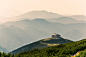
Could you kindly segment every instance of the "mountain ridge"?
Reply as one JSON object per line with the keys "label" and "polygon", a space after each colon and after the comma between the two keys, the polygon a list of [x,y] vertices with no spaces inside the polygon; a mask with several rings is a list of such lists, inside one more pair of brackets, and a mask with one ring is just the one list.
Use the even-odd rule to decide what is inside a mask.
{"label": "mountain ridge", "polygon": [[18,53],[26,51],[29,51],[33,49],[38,48],[38,49],[47,47],[54,46],[61,44],[68,43],[69,42],[73,42],[73,41],[66,39],[65,39],[61,37],[61,39],[59,39],[51,37],[51,38],[42,39],[37,41],[23,46],[12,51],[11,53],[17,54]]}
{"label": "mountain ridge", "polygon": [[[40,18],[49,19],[53,18],[51,19],[63,17],[68,17],[78,20],[82,20],[86,21],[85,18],[86,20],[86,16],[82,15],[77,15],[67,16],[56,13],[45,11],[47,10],[37,10],[35,11],[30,11],[26,13],[22,14],[18,16],[5,18],[1,18],[5,21],[3,21],[4,23],[10,21],[18,21],[26,19],[32,20],[36,18]],[[78,17],[78,18],[77,19],[77,17]],[[79,19],[79,17],[80,17],[80,18]]]}
{"label": "mountain ridge", "polygon": [[8,53],[9,51],[7,49],[0,46],[0,52],[3,52]]}
{"label": "mountain ridge", "polygon": [[[45,19],[46,20],[50,22],[59,23],[65,24],[76,23],[86,23],[86,21],[80,21],[70,17],[61,17],[57,18]],[[64,23],[64,21],[65,21],[65,22]]]}
{"label": "mountain ridge", "polygon": [[[13,22],[3,23],[5,24],[0,25],[0,45],[3,47],[7,48],[7,50],[11,51],[12,50],[23,45],[27,43],[32,42],[41,38],[48,37],[53,33],[60,33],[64,38],[68,38],[75,41],[85,37],[86,35],[86,31],[85,33],[86,27],[86,23],[74,23],[68,24],[54,23],[41,19],[29,20],[27,19],[25,20]],[[76,34],[73,33],[77,32],[76,33]]]}

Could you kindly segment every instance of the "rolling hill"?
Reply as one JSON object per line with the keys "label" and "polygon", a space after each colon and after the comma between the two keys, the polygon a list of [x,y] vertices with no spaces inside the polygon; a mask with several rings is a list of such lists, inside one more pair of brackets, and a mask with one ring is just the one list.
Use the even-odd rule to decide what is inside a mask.
{"label": "rolling hill", "polygon": [[49,12],[45,10],[40,10],[42,11],[31,11],[18,16],[5,18],[1,18],[5,21],[2,22],[6,23],[4,22],[14,21],[18,21],[27,19],[32,20],[36,18],[45,18],[43,19],[48,18],[57,18],[62,17],[64,16],[56,13],[50,12]]}
{"label": "rolling hill", "polygon": [[22,18],[20,17],[25,18],[32,18],[30,19],[39,18],[58,18],[64,16],[56,13],[50,12],[49,12],[45,10],[40,10],[42,11],[31,11],[26,13],[19,16],[18,17]]}
{"label": "rolling hill", "polygon": [[72,16],[68,16],[77,20],[82,20],[86,21],[86,16],[82,15],[74,15]]}
{"label": "rolling hill", "polygon": [[[57,13],[49,12],[45,10],[40,10],[40,11],[38,10],[37,11],[31,11],[18,16],[15,16],[15,17],[8,17],[8,18],[5,18],[4,17],[3,18],[1,17],[0,19],[3,19],[4,21],[1,20],[2,21],[2,24],[4,22],[5,23],[5,22],[9,22],[9,21],[20,21],[20,20],[25,20],[25,19],[32,20],[36,18],[42,18],[54,22],[62,23],[61,20],[57,20],[58,18],[63,19],[62,22],[64,19],[67,19],[68,21],[67,23],[71,23],[72,22],[72,23],[75,23],[75,21],[76,21],[76,24],[78,22],[78,23],[86,23],[86,20],[85,19],[86,19],[86,16],[82,15],[65,16]],[[65,21],[64,23],[66,23]],[[51,19],[53,19],[51,20]],[[74,20],[74,19],[76,19]],[[63,19],[64,18],[64,19]],[[70,20],[71,20],[71,21]],[[76,21],[77,20],[77,21]],[[58,21],[59,21],[59,22]],[[73,21],[74,21],[74,22]],[[79,22],[80,21],[80,22]]]}
{"label": "rolling hill", "polygon": [[[80,56],[83,57],[85,56],[86,47],[86,39],[82,39],[82,40],[74,42],[64,43],[66,44],[61,44],[56,46],[48,47],[40,49],[37,49],[37,48],[30,51],[22,52],[15,55],[14,57],[19,57],[17,56],[22,57],[23,56],[24,57],[28,56],[29,57],[37,57],[35,56],[42,57],[73,57],[70,55],[73,55],[80,51],[82,51],[84,52],[81,52],[79,56],[75,56],[78,57]],[[84,49],[85,51],[83,51]]]}
{"label": "rolling hill", "polygon": [[[85,57],[86,55],[86,39],[83,39],[79,41],[71,42],[63,44],[55,45],[57,46],[52,46],[44,48],[39,49],[35,48],[35,49],[29,51],[25,51],[14,55],[15,54],[9,54],[11,53],[5,54],[7,53],[1,53],[0,51],[1,56],[10,57]],[[54,39],[57,41],[55,38],[50,39],[52,38],[50,38],[46,38],[48,39],[44,39],[33,43],[32,44],[36,43],[36,44],[41,41],[46,41]],[[74,55],[78,53],[78,55],[74,56]],[[62,38],[60,39],[61,40],[62,40]],[[26,48],[22,49],[23,50]],[[24,45],[23,47],[25,47]],[[66,40],[67,40],[67,39],[66,38]],[[27,46],[28,46],[28,45],[27,44]],[[35,46],[36,46],[36,45],[35,44]],[[21,48],[20,47],[20,49],[21,49]],[[16,49],[16,51],[17,51],[17,50]],[[59,40],[59,39],[58,39],[58,40]]]}
{"label": "rolling hill", "polygon": [[52,22],[64,24],[77,23],[86,23],[86,21],[79,21],[73,18],[69,17],[58,17],[60,18],[56,18],[46,19],[47,21]]}
{"label": "rolling hill", "polygon": [[66,39],[65,39],[61,37],[61,39],[56,39],[58,38],[50,37],[52,38],[48,38],[37,41],[23,46],[11,52],[12,53],[17,54],[21,52],[33,50],[33,49],[38,48],[39,49],[47,47],[54,46],[61,44],[68,43],[69,42],[73,42],[73,41]]}
{"label": "rolling hill", "polygon": [[[64,38],[66,38],[76,41],[82,39],[80,38],[85,38],[86,36],[86,31],[85,33],[86,27],[86,23],[75,23],[67,24],[55,23],[49,22],[44,19],[37,18],[33,20],[24,19],[26,20],[24,20],[13,22],[8,22],[0,25],[0,44],[3,48],[4,47],[9,51],[11,51],[19,47],[28,43],[30,43],[37,40],[45,38],[47,38],[51,37],[52,32],[53,33],[57,33],[61,34]],[[74,34],[75,33],[77,34]]]}
{"label": "rolling hill", "polygon": [[0,52],[3,52],[8,53],[9,51],[7,49],[0,46]]}

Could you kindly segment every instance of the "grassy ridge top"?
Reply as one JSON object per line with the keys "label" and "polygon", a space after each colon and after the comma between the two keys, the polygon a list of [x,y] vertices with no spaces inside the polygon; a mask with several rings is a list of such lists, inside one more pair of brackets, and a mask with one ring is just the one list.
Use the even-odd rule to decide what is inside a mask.
{"label": "grassy ridge top", "polygon": [[62,39],[51,38],[53,37],[49,38],[48,38],[37,41],[30,44],[28,44],[17,49],[11,52],[12,53],[17,54],[21,52],[33,50],[33,49],[38,48],[39,49],[48,47],[53,46],[55,46],[61,44],[68,43],[69,42],[73,42],[71,40],[60,38]]}
{"label": "grassy ridge top", "polygon": [[22,52],[18,54],[15,55],[15,57],[18,56],[23,57],[21,56],[26,57],[26,56],[31,57],[71,57],[71,55],[73,55],[79,51],[85,50],[86,48],[86,39],[81,40],[76,42],[73,42],[62,44],[55,46],[45,48],[41,49],[36,49],[26,52]]}
{"label": "grassy ridge top", "polygon": [[[2,57],[4,56],[4,57],[71,57],[71,55],[73,55],[76,54],[78,51],[83,51],[83,52],[80,52],[80,54],[79,54],[80,56],[78,56],[79,57],[81,56],[81,57],[84,57],[86,53],[86,39],[83,39],[84,40],[76,41],[76,42],[69,42],[69,43],[61,44],[56,46],[48,47],[47,48],[42,48],[42,49],[35,49],[30,51],[27,51],[27,52],[22,52],[15,55],[13,55],[13,54],[11,55],[10,54],[0,53],[0,55]],[[84,50],[84,51],[83,51]],[[83,55],[84,54],[84,55]]]}

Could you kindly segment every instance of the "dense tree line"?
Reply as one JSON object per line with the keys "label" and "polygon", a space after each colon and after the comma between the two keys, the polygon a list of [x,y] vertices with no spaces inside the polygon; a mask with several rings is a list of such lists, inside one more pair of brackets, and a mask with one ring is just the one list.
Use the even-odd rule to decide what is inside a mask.
{"label": "dense tree line", "polygon": [[14,57],[14,54],[10,54],[10,53],[7,54],[4,52],[1,53],[0,51],[0,57]]}
{"label": "dense tree line", "polygon": [[73,55],[79,51],[82,51],[86,49],[86,39],[83,39],[83,40],[75,42],[71,42],[63,44],[62,44],[55,46],[45,48],[41,49],[36,49],[26,52],[27,51],[19,53],[14,56],[13,54],[11,55],[10,53],[6,54],[5,53],[1,53],[1,56],[8,57],[71,57],[71,55]]}

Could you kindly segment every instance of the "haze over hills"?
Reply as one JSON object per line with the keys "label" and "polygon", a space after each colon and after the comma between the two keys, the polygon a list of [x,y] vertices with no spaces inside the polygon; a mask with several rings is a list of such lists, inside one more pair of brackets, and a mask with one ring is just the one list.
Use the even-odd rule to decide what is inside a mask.
{"label": "haze over hills", "polygon": [[[73,40],[75,38],[76,41],[78,37],[79,38],[82,38],[82,32],[79,30],[74,29],[69,31],[65,34],[64,33],[64,37],[68,36],[66,37],[72,37]],[[86,33],[85,35],[84,33],[83,37],[85,38]],[[80,40],[82,39],[78,39]],[[77,38],[76,37],[77,35]]]}
{"label": "haze over hills", "polygon": [[13,17],[5,18],[3,18],[4,21],[2,22],[12,21],[16,21],[21,20],[28,19],[41,18],[58,18],[64,16],[56,13],[50,12],[48,12],[44,10],[41,11],[31,11],[21,15]]}
{"label": "haze over hills", "polygon": [[[64,37],[75,41],[76,40],[80,40],[81,38],[85,38],[86,36],[85,35],[86,31],[85,33],[86,29],[86,23],[74,23],[68,24],[54,23],[46,21],[45,19],[37,18],[38,19],[30,20],[26,19],[24,20],[13,22],[8,22],[0,25],[0,45],[5,48],[8,48],[6,49],[10,51],[14,50],[14,49],[26,44],[32,42],[36,40],[42,39],[48,37],[46,38],[50,37],[51,34],[52,36],[52,33],[59,33]],[[75,33],[77,34],[74,34]]]}
{"label": "haze over hills", "polygon": [[[36,18],[42,18],[48,20],[46,19],[56,19],[62,17],[62,18],[65,17],[63,18],[68,17],[67,19],[73,19],[71,18],[78,20],[84,20],[82,22],[86,21],[85,18],[86,20],[86,16],[80,15],[69,16],[65,16],[57,13],[49,12],[45,10],[42,10],[38,11],[31,11],[18,16],[6,18],[0,18],[3,19],[2,22],[14,21],[18,21],[27,19],[32,20]],[[55,21],[56,20],[54,20],[54,21]],[[74,22],[75,22],[75,21],[74,20]]]}
{"label": "haze over hills", "polygon": [[[47,34],[45,33],[44,33],[41,31],[37,29],[31,28],[25,28],[24,30],[16,27],[15,26],[11,26],[7,28],[0,29],[0,42],[2,46],[7,48],[9,51],[13,49],[23,45],[30,42],[34,41],[42,37],[45,37],[43,36]],[[4,35],[5,35],[5,36],[4,37]],[[2,41],[3,40],[5,41]],[[11,43],[10,44],[10,42],[11,42]]]}
{"label": "haze over hills", "polygon": [[[70,56],[76,53],[76,52],[81,51],[85,49],[86,49],[86,15],[86,0],[52,0],[0,0],[0,47],[2,51],[9,52],[8,54],[4,53],[5,52],[1,53],[0,51],[0,57],[72,57]],[[15,53],[11,55],[10,52]],[[60,36],[61,34],[61,37],[57,37],[58,36]],[[26,51],[28,52],[23,52]],[[55,38],[56,36],[57,38]],[[82,39],[84,40],[81,40]],[[82,41],[79,41],[80,40]],[[39,49],[36,49],[37,48]],[[21,52],[23,53],[20,53]],[[20,54],[17,54],[18,53]],[[16,54],[18,55],[15,55]]]}
{"label": "haze over hills", "polygon": [[75,19],[68,17],[59,17],[61,18],[56,18],[46,19],[47,21],[52,22],[65,24],[74,23],[86,23],[86,21],[79,21]]}
{"label": "haze over hills", "polygon": [[[4,18],[5,21],[10,20],[9,22],[4,23],[0,25],[0,45],[10,51],[12,51],[14,49],[26,44],[34,41],[40,39],[44,38],[48,37],[46,38],[51,37],[49,36],[53,33],[60,33],[63,37],[68,38],[75,41],[78,40],[82,39],[80,38],[85,38],[86,32],[85,33],[86,29],[86,21],[79,21],[75,19],[70,17],[66,17],[62,15],[50,12],[44,11],[45,10],[41,11],[32,11],[19,16],[9,18],[5,20]],[[15,23],[14,21],[15,19]],[[2,41],[3,40],[5,41]]]}
{"label": "haze over hills", "polygon": [[84,20],[86,21],[86,16],[82,15],[74,15],[69,17],[73,18],[77,20],[81,20],[79,21]]}
{"label": "haze over hills", "polygon": [[4,52],[8,53],[8,50],[7,49],[0,46],[0,52]]}
{"label": "haze over hills", "polygon": [[32,11],[19,16],[19,17],[26,18],[32,18],[30,19],[39,18],[58,18],[64,16],[56,13],[50,12],[48,12],[44,10],[41,11]]}

